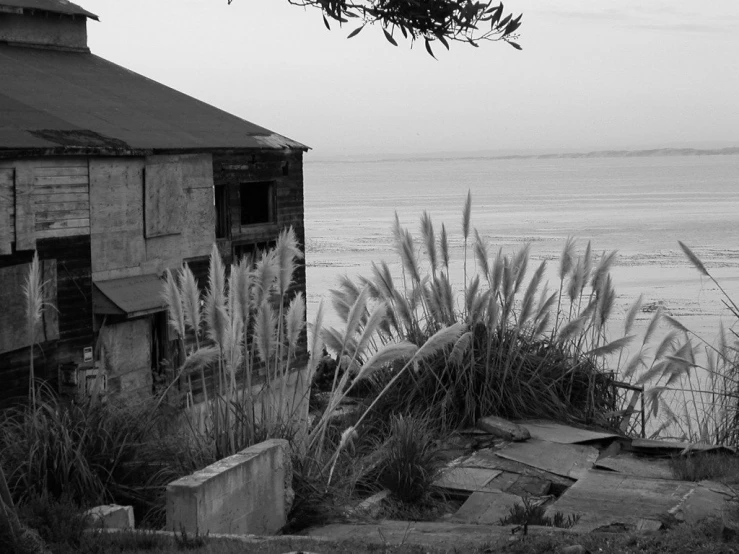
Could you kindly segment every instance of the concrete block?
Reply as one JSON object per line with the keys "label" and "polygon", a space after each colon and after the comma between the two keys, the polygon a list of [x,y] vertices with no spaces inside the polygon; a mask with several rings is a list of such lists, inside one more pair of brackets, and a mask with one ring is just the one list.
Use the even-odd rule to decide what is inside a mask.
{"label": "concrete block", "polygon": [[285,525],[294,495],[291,485],[292,471],[288,441],[279,439],[271,439],[248,448],[190,475],[170,483],[167,487],[166,526],[169,531],[179,531],[184,528],[188,533],[209,533],[270,535],[276,533]]}
{"label": "concrete block", "polygon": [[135,529],[133,506],[124,506],[112,504],[110,505],[103,505],[94,507],[86,511],[85,515],[89,517],[89,526],[95,528],[118,529]]}
{"label": "concrete block", "polygon": [[511,441],[526,441],[531,437],[530,432],[524,427],[499,417],[493,416],[488,416],[478,420],[477,427],[500,438]]}

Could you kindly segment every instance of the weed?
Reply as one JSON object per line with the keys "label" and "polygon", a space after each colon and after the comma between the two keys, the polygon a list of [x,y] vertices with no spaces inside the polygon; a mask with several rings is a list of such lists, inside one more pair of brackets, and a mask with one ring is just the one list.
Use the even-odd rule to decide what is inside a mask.
{"label": "weed", "polygon": [[518,525],[522,526],[523,534],[527,534],[528,526],[542,526],[564,528],[571,528],[579,521],[580,516],[576,514],[566,515],[560,512],[556,512],[551,516],[546,516],[546,508],[529,498],[523,497],[522,504],[516,504],[510,508],[510,514],[500,519],[500,525]]}
{"label": "weed", "polygon": [[733,454],[713,453],[699,453],[697,454],[673,456],[670,460],[670,466],[676,479],[688,481],[695,481],[710,480],[731,483],[739,483],[739,457]]}

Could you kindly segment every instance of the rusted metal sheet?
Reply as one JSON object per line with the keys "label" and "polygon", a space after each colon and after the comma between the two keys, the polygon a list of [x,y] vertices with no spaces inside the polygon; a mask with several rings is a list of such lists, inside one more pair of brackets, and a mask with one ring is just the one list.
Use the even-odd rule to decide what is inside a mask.
{"label": "rusted metal sheet", "polygon": [[181,149],[292,149],[307,150],[306,146],[216,108],[88,53],[12,47],[0,44],[0,80],[3,84],[0,96],[0,111],[3,115],[3,124],[0,130],[0,149],[66,149],[83,148],[91,152],[125,152],[158,149],[170,150]]}
{"label": "rusted metal sheet", "polygon": [[[161,311],[165,308],[165,303],[162,298],[163,282],[157,275],[143,275],[143,276],[123,278],[106,281],[95,282],[94,286],[96,290],[93,296],[93,308],[95,313],[106,314],[114,313],[125,314],[129,317],[133,317]],[[111,303],[116,309],[111,309]]]}
{"label": "rusted metal sheet", "polygon": [[[540,479],[551,483],[561,490],[570,486],[574,481],[567,477],[562,476],[527,465],[522,463],[497,456],[493,450],[489,449],[484,449],[478,451],[459,464],[465,467],[476,467],[494,469],[504,472],[528,476]],[[495,479],[490,485],[496,488],[495,481],[504,477],[502,474],[500,477]]]}
{"label": "rusted metal sheet", "polygon": [[515,461],[559,475],[574,479],[578,479],[584,476],[597,460],[598,456],[598,450],[590,446],[565,444],[536,440],[531,440],[524,443],[512,443],[497,452],[498,456]]}
{"label": "rusted metal sheet", "polygon": [[650,457],[651,458],[641,458],[625,453],[616,456],[599,459],[595,464],[596,468],[609,470],[629,475],[640,477],[656,479],[675,479],[674,475],[668,460]]}
{"label": "rusted metal sheet", "polygon": [[488,483],[501,473],[500,471],[481,468],[473,468],[458,466],[444,469],[441,475],[434,483],[435,486],[450,490],[472,492],[484,489]]}
{"label": "rusted metal sheet", "polygon": [[520,422],[520,425],[526,428],[534,439],[564,444],[582,444],[590,442],[603,441],[611,440],[621,438],[617,435],[612,433],[607,433],[587,430],[549,421],[536,420]]}
{"label": "rusted metal sheet", "polygon": [[640,519],[653,519],[677,509],[696,487],[696,483],[659,479],[651,479],[595,470],[588,472],[547,509],[548,516],[560,511],[565,515],[577,515],[581,517],[573,530],[587,532],[610,525],[623,524],[628,528],[635,527]]}

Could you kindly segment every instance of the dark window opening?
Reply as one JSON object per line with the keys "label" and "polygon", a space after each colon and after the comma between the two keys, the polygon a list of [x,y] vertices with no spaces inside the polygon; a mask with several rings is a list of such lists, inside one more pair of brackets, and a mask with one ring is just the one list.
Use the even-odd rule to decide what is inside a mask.
{"label": "dark window opening", "polygon": [[249,225],[269,223],[274,221],[273,182],[257,182],[255,183],[241,183],[240,188],[241,220],[241,225]]}
{"label": "dark window opening", "polygon": [[229,238],[229,217],[228,190],[227,186],[219,186],[214,186],[215,192],[215,207],[216,227],[215,232],[216,238]]}

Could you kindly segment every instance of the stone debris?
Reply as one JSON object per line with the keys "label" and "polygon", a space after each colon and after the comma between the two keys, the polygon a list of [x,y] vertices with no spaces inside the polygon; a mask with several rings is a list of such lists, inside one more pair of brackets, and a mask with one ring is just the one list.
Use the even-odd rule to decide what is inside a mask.
{"label": "stone debris", "polygon": [[575,479],[581,478],[591,469],[598,458],[598,451],[595,447],[580,445],[555,443],[533,439],[524,443],[511,443],[497,453],[498,456],[525,464],[558,475]]}
{"label": "stone debris", "polygon": [[478,420],[477,427],[493,435],[509,441],[519,442],[528,440],[531,436],[528,429],[525,427],[496,416],[487,416]]}
{"label": "stone debris", "polygon": [[135,529],[134,515],[132,506],[124,506],[112,504],[108,505],[102,505],[91,508],[85,512],[89,523],[88,527],[94,528],[113,529],[127,529],[131,530]]}

